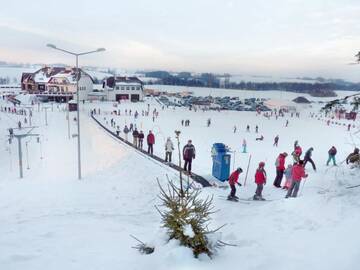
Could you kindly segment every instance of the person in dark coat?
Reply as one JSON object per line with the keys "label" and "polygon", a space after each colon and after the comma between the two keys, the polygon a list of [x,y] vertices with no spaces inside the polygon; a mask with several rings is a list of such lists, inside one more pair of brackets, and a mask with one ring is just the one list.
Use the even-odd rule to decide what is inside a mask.
{"label": "person in dark coat", "polygon": [[155,137],[151,130],[150,130],[148,135],[147,136],[148,152],[151,155],[153,155],[153,146],[155,143]]}
{"label": "person in dark coat", "polygon": [[133,136],[133,145],[136,147],[138,147],[138,139],[139,133],[137,129],[138,128],[135,128],[132,134]]}
{"label": "person in dark coat", "polygon": [[144,135],[143,131],[140,131],[138,138],[138,147],[141,149],[143,149],[143,143]]}
{"label": "person in dark coat", "polygon": [[183,151],[183,158],[185,162],[184,165],[184,170],[191,174],[192,164],[192,160],[195,159],[195,149],[194,145],[193,145],[191,140],[188,140],[188,143],[184,146]]}
{"label": "person in dark coat", "polygon": [[304,159],[304,169],[306,166],[307,162],[310,162],[311,163],[314,170],[315,171],[316,171],[316,167],[314,161],[312,159],[312,153],[314,149],[312,148],[314,147],[312,147],[308,149],[305,154]]}

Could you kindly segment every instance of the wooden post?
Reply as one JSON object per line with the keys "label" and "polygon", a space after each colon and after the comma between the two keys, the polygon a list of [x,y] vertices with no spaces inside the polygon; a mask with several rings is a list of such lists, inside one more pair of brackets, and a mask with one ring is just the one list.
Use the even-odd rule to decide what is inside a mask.
{"label": "wooden post", "polygon": [[250,155],[249,158],[247,169],[245,178],[244,183],[244,187],[246,184],[247,179],[250,163],[252,155]]}

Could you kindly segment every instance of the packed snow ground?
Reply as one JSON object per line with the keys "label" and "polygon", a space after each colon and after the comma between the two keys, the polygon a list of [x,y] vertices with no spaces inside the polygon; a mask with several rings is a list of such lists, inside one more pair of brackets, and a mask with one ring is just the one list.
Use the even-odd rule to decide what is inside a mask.
{"label": "packed snow ground", "polygon": [[[163,110],[156,101],[151,99],[139,104],[124,103],[115,108],[112,103],[90,103],[81,107],[83,181],[77,181],[76,139],[67,137],[66,113],[61,106],[48,109],[48,126],[45,125],[44,111],[34,106],[32,123],[38,127],[32,133],[39,133],[41,144],[34,139],[28,140],[29,170],[27,166],[24,143],[24,179],[18,178],[17,143],[7,144],[7,128],[16,126],[17,121],[25,117],[0,112],[0,136],[4,144],[0,149],[0,235],[0,269],[177,269],[217,269],[226,268],[261,269],[356,269],[360,261],[359,236],[355,226],[360,223],[360,197],[358,189],[344,189],[359,182],[359,172],[350,169],[342,162],[347,154],[353,150],[354,131],[348,133],[345,127],[336,125],[326,126],[325,122],[309,117],[310,108],[301,108],[301,119],[288,117],[270,120],[249,112],[195,112],[180,108]],[[181,247],[174,241],[166,243],[164,231],[160,227],[160,217],[153,205],[159,203],[156,177],[165,184],[167,173],[171,179],[176,179],[176,172],[149,159],[111,138],[89,116],[89,109],[100,108],[102,113],[99,119],[110,126],[111,117],[123,129],[125,123],[135,122],[146,133],[151,128],[156,134],[155,154],[163,157],[165,140],[169,135],[174,139],[174,129],[181,129],[181,146],[191,137],[198,153],[192,167],[195,172],[207,177],[211,174],[211,145],[216,142],[223,142],[235,150],[235,167],[240,166],[246,169],[249,154],[240,153],[242,139],[246,138],[252,158],[246,186],[238,188],[237,195],[242,198],[250,198],[255,191],[254,174],[258,161],[265,161],[269,180],[264,190],[264,197],[274,201],[233,203],[222,199],[230,191],[218,188],[203,188],[203,196],[214,196],[215,207],[221,211],[214,214],[211,228],[227,224],[222,230],[223,240],[239,246],[223,248],[213,260],[202,257],[198,260],[192,257],[191,251]],[[284,191],[276,189],[271,185],[275,174],[274,162],[277,155],[283,151],[291,152],[293,142],[297,139],[304,150],[314,146],[314,159],[319,169],[314,173],[309,163],[307,170],[309,177],[299,198],[284,200]],[[155,253],[151,255],[141,255],[130,247],[136,244],[129,234],[134,234],[142,240],[156,245]],[[338,167],[326,167],[327,151],[334,144],[338,149]],[[155,107],[159,112],[159,117],[153,122],[151,117],[141,117],[141,110],[146,109],[149,102],[151,112]],[[124,115],[125,110],[140,111],[139,119]],[[273,139],[278,133],[280,137],[279,148],[272,147]],[[190,127],[181,127],[181,119],[191,119]],[[121,116],[110,115],[111,110],[121,110]],[[71,120],[71,133],[76,133],[76,123]],[[255,137],[263,134],[265,141],[256,142]],[[207,118],[212,118],[212,126],[206,127]],[[246,133],[245,128],[248,123],[251,127],[251,133]],[[253,133],[256,123],[259,127],[259,134]],[[289,127],[284,127],[287,118],[290,122]],[[233,125],[237,125],[237,133],[233,133]],[[245,175],[241,175],[240,180],[243,184]],[[76,115],[71,112],[71,119]]]}

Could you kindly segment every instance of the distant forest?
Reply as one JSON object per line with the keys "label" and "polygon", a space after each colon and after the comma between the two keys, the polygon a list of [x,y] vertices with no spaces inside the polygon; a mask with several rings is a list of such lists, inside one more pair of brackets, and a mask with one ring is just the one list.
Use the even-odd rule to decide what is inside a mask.
{"label": "distant forest", "polygon": [[336,95],[335,90],[360,91],[360,83],[351,83],[340,80],[329,82],[320,83],[318,82],[314,83],[298,82],[248,82],[242,81],[237,83],[235,82],[226,82],[221,84],[219,77],[211,73],[203,73],[195,77],[189,72],[181,72],[175,75],[173,75],[166,71],[154,71],[145,73],[146,78],[147,77],[157,78],[156,84],[185,86],[218,88],[225,87],[229,89],[264,91],[276,90],[303,93],[307,93],[316,97],[335,97]]}

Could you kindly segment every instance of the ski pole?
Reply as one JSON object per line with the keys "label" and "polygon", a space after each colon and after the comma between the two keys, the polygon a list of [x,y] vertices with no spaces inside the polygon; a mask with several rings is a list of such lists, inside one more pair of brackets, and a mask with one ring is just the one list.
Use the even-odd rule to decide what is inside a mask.
{"label": "ski pole", "polygon": [[304,182],[301,189],[300,194],[301,196],[306,182],[306,178],[305,177]]}
{"label": "ski pole", "polygon": [[244,187],[246,184],[247,179],[250,163],[252,155],[250,153],[248,164],[245,178],[244,183]]}

